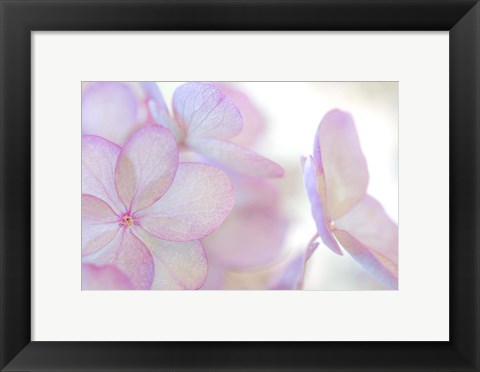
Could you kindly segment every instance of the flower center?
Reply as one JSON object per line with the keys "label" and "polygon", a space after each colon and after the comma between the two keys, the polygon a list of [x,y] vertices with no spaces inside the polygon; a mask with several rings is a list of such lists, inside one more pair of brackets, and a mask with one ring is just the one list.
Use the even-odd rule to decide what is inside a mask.
{"label": "flower center", "polygon": [[120,224],[126,227],[131,228],[135,223],[135,219],[130,215],[128,214],[124,214],[120,221]]}
{"label": "flower center", "polygon": [[329,226],[330,230],[333,230],[331,231],[335,230],[335,223],[334,221],[330,221]]}

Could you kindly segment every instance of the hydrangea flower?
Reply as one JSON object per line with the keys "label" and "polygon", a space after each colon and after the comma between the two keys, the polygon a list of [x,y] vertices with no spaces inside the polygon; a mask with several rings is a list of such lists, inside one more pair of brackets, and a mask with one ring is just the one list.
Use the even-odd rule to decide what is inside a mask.
{"label": "hydrangea flower", "polygon": [[398,227],[388,216],[379,202],[366,193],[369,177],[366,160],[362,152],[353,120],[348,113],[338,110],[332,110],[326,114],[319,125],[315,138],[313,156],[304,159],[304,180],[318,234],[324,244],[337,254],[342,254],[341,246],[360,264],[386,287],[394,289],[398,288]]}
{"label": "hydrangea flower", "polygon": [[82,88],[82,134],[89,135],[96,135],[107,139],[119,145],[123,145],[130,135],[144,126],[155,123],[148,107],[148,102],[153,99],[154,100],[162,99],[161,94],[154,82],[88,82]]}
{"label": "hydrangea flower", "polygon": [[175,137],[180,148],[190,149],[203,156],[210,161],[235,172],[252,176],[279,177],[283,175],[283,169],[276,163],[230,140],[241,133],[243,126],[242,116],[232,101],[213,85],[206,83],[195,82],[184,84],[177,88],[174,93],[172,105],[173,109],[173,118],[169,114],[168,109],[163,99],[153,97],[149,104],[157,123],[171,130]]}
{"label": "hydrangea flower", "polygon": [[205,163],[179,163],[176,141],[168,130],[160,126],[150,124],[132,135],[122,148],[105,139],[95,136],[84,136],[82,143],[82,254],[84,263],[99,266],[114,266],[126,276],[135,289],[198,289],[203,283],[207,273],[207,262],[200,239],[210,234],[223,222],[233,207],[233,190],[228,176],[219,169]]}

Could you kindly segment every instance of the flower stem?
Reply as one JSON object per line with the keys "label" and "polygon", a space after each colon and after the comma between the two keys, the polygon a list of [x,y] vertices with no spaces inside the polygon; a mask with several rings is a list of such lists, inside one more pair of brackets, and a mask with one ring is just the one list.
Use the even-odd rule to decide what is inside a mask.
{"label": "flower stem", "polygon": [[[311,248],[315,241],[315,240],[319,238],[319,235],[317,231],[313,236],[308,243],[307,248],[307,254],[310,250],[310,246]],[[306,255],[306,260],[308,259],[310,255]],[[311,253],[313,253],[312,251]]]}
{"label": "flower stem", "polygon": [[315,240],[317,240],[319,236],[318,232],[316,232],[310,240],[307,245],[305,255],[304,261],[303,270],[300,281],[299,281],[297,285],[297,289],[303,289],[304,284],[304,280],[306,269],[306,265],[309,258],[310,258],[314,251],[316,247],[316,245],[314,249],[313,247],[315,243]]}

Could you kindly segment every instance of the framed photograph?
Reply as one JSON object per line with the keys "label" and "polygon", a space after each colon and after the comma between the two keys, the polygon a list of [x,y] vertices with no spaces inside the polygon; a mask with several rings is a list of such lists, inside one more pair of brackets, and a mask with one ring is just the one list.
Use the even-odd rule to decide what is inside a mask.
{"label": "framed photograph", "polygon": [[328,371],[333,370],[423,370],[480,371],[478,200],[480,6],[477,1],[252,1],[46,1],[0,0],[1,22],[1,210],[0,361],[1,371],[234,370]]}

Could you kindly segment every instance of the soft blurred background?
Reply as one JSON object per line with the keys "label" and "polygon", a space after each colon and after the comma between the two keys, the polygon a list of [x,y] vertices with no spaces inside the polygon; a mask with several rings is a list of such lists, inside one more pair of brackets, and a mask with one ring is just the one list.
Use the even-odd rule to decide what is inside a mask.
{"label": "soft blurred background", "polygon": [[[324,114],[335,107],[347,111],[353,115],[363,151],[367,160],[370,177],[368,193],[380,201],[393,221],[398,222],[398,82],[229,82],[220,84],[227,96],[232,92],[243,92],[258,111],[259,118],[243,118],[261,122],[253,124],[245,123],[246,128],[261,126],[254,140],[250,141],[249,147],[278,163],[286,170],[283,178],[266,180],[277,190],[280,213],[284,220],[284,233],[277,233],[280,222],[272,227],[268,223],[256,222],[256,227],[265,228],[265,237],[272,236],[281,247],[274,252],[280,257],[295,257],[295,252],[302,252],[315,232],[315,227],[303,184],[300,156],[312,153],[314,135],[318,125]],[[377,282],[347,254],[339,257],[321,244],[308,262],[305,274],[304,290],[358,290],[383,289],[382,285]],[[269,266],[256,265],[252,261],[253,267],[232,268],[228,274],[212,266],[209,280],[213,282],[217,275],[226,275],[221,286],[225,288],[256,289]],[[239,251],[244,246],[246,253],[250,247],[245,247],[249,243],[247,230],[231,237],[230,243]],[[168,105],[170,105],[173,93],[180,82],[157,83]],[[259,194],[259,200],[268,196]]]}

